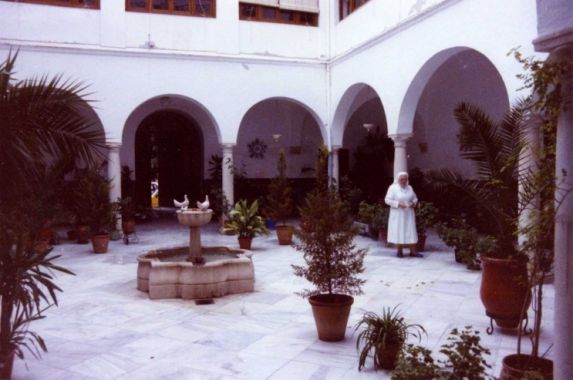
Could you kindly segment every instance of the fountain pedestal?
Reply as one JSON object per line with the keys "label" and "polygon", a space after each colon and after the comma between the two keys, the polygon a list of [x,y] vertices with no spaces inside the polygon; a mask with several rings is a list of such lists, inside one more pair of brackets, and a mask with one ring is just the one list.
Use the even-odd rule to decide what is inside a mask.
{"label": "fountain pedestal", "polygon": [[189,256],[187,260],[196,263],[202,263],[203,261],[201,250],[201,226],[209,223],[212,217],[213,211],[210,209],[204,211],[197,209],[192,209],[188,210],[179,210],[176,212],[179,223],[189,227]]}

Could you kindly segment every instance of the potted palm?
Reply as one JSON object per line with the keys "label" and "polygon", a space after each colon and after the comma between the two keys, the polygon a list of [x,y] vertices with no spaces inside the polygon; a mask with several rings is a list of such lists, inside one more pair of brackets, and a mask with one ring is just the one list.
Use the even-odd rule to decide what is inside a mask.
{"label": "potted palm", "polygon": [[286,174],[286,161],[284,149],[280,149],[277,164],[277,175],[272,180],[269,186],[269,193],[267,197],[267,213],[275,224],[277,238],[280,245],[289,245],[292,243],[293,227],[286,224],[286,219],[292,215],[293,210],[292,189]]}
{"label": "potted palm", "polygon": [[426,333],[424,329],[420,324],[409,324],[405,321],[397,307],[391,308],[383,308],[382,314],[379,315],[373,312],[366,312],[355,326],[355,331],[362,329],[357,337],[356,348],[360,351],[359,360],[359,371],[365,366],[366,361],[369,356],[373,357],[375,369],[394,369],[397,358],[403,347],[408,337],[412,336],[421,341],[422,333]]}
{"label": "potted palm", "polygon": [[518,249],[517,241],[518,219],[518,196],[519,162],[525,147],[521,126],[524,110],[516,106],[506,114],[501,122],[494,122],[481,108],[463,102],[454,109],[455,116],[461,127],[458,137],[461,157],[474,162],[476,169],[476,177],[467,179],[450,170],[444,169],[429,174],[436,181],[459,188],[478,204],[491,227],[491,234],[495,241],[495,248],[480,255],[483,268],[480,295],[488,316],[500,327],[509,328],[517,328],[522,317],[522,310],[529,300],[530,293],[526,284],[527,270],[527,256]]}
{"label": "potted palm", "polygon": [[72,273],[57,264],[58,256],[50,256],[50,250],[34,250],[33,241],[46,217],[57,217],[44,213],[52,208],[43,202],[51,201],[51,197],[37,195],[53,192],[52,185],[41,176],[47,166],[65,157],[73,157],[89,165],[97,155],[96,149],[104,146],[104,134],[91,129],[91,120],[86,118],[84,94],[85,87],[73,81],[62,81],[60,77],[17,81],[11,77],[17,55],[10,55],[0,66],[0,113],[2,117],[3,136],[0,140],[0,178],[10,180],[3,181],[0,201],[0,379],[10,379],[14,356],[23,359],[27,349],[34,357],[47,350],[46,344],[39,334],[30,330],[29,323],[43,318],[46,308],[57,303],[57,292],[62,290],[54,283],[54,272]]}
{"label": "potted palm", "polygon": [[317,184],[315,189],[307,195],[300,210],[301,218],[300,229],[294,231],[301,241],[294,246],[298,251],[302,251],[305,265],[292,265],[295,275],[304,278],[313,284],[315,288],[302,291],[299,295],[309,298],[318,331],[319,339],[325,341],[338,341],[344,339],[348,318],[354,295],[362,294],[361,286],[366,282],[357,276],[364,271],[363,260],[366,253],[366,249],[356,249],[353,241],[357,233],[345,204],[333,189],[329,189],[327,174],[328,150],[324,147],[320,147],[317,163]]}
{"label": "potted palm", "polygon": [[[527,73],[520,77],[525,80],[525,88],[530,88],[533,95],[529,96],[524,103],[524,108],[539,126],[543,142],[539,148],[530,151],[529,161],[533,164],[523,175],[520,197],[520,207],[527,212],[527,221],[520,227],[520,232],[525,239],[521,247],[522,251],[527,253],[530,259],[528,268],[527,285],[532,291],[533,326],[531,336],[531,352],[527,354],[522,352],[522,333],[520,328],[518,338],[517,353],[504,357],[500,379],[505,380],[527,377],[545,379],[553,379],[553,361],[543,357],[540,353],[541,326],[543,315],[543,301],[544,285],[553,265],[554,236],[553,232],[558,208],[573,189],[566,184],[565,178],[567,174],[562,172],[558,174],[555,161],[557,122],[565,100],[561,85],[560,77],[562,72],[571,72],[571,62],[557,59],[546,61],[537,60],[531,57],[523,58],[518,51],[514,51],[515,57],[523,66]],[[525,307],[522,311],[525,320],[527,311]]]}
{"label": "potted palm", "polygon": [[241,249],[251,249],[252,239],[258,235],[268,234],[268,231],[265,225],[264,220],[259,214],[259,208],[257,199],[250,206],[247,200],[243,199],[236,203],[229,213],[229,218],[225,223],[225,228],[238,234],[239,245]]}

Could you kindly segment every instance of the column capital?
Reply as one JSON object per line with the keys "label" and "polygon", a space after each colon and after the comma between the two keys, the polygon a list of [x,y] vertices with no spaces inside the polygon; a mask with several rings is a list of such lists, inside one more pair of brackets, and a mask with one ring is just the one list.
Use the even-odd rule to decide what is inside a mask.
{"label": "column capital", "polygon": [[121,143],[113,142],[108,142],[105,144],[107,148],[111,151],[116,150],[114,151],[118,151],[121,147],[122,145]]}
{"label": "column capital", "polygon": [[235,143],[223,143],[221,144],[220,145],[222,150],[225,151],[232,151],[236,145]]}
{"label": "column capital", "polygon": [[388,137],[392,139],[394,142],[394,146],[397,147],[405,147],[406,145],[407,140],[413,136],[412,134],[397,134],[393,135],[388,135]]}

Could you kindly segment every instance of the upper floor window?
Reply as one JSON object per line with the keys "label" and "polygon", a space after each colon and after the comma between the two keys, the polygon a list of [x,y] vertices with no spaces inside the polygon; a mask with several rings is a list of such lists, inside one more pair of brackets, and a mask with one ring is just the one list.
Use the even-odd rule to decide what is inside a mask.
{"label": "upper floor window", "polygon": [[216,17],[216,0],[126,0],[126,10],[128,11],[154,13],[159,13],[191,16]]}
{"label": "upper floor window", "polygon": [[[100,0],[17,0],[17,2],[26,3],[42,4],[49,5],[62,6],[83,8],[98,9],[100,8]],[[7,1],[16,1],[14,0],[4,0]]]}
{"label": "upper floor window", "polygon": [[358,8],[368,2],[370,0],[339,0],[340,19],[342,20],[343,19],[353,12]]}
{"label": "upper floor window", "polygon": [[318,26],[318,15],[319,9],[318,4],[318,0],[243,0],[239,2],[239,19],[244,20],[270,22],[311,26]]}

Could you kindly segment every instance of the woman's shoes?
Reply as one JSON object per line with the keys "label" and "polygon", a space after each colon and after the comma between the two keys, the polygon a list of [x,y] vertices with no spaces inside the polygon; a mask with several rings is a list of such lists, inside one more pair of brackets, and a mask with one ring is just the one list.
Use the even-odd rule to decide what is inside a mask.
{"label": "woman's shoes", "polygon": [[402,258],[404,257],[402,251],[398,251],[396,255],[398,258]]}
{"label": "woman's shoes", "polygon": [[414,253],[412,254],[411,252],[410,257],[422,258],[424,257],[423,254],[419,253]]}

